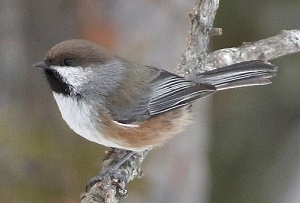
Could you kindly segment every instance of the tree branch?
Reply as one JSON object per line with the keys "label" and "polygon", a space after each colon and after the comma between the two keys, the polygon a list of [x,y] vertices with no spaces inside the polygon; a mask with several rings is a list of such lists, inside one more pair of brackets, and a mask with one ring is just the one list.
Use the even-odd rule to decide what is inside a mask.
{"label": "tree branch", "polygon": [[[85,193],[81,195],[81,203],[114,203],[127,196],[127,191],[126,189],[128,182],[132,180],[137,177],[141,177],[142,173],[140,169],[140,166],[147,155],[148,151],[143,151],[145,152],[136,153],[127,161],[120,167],[118,169],[111,177],[107,177],[103,180],[97,183]],[[103,161],[102,173],[104,172],[112,166],[113,166],[126,155],[129,151],[113,148],[106,151],[106,156]]]}
{"label": "tree branch", "polygon": [[[210,38],[213,35],[221,35],[221,28],[213,28],[213,23],[219,3],[219,0],[197,0],[194,9],[189,15],[191,19],[191,27],[189,33],[187,47],[181,58],[181,61],[176,70],[177,74],[191,77],[197,73],[202,72],[234,63],[250,60],[258,59],[269,60],[292,53],[300,51],[300,30],[284,31],[279,35],[265,39],[252,43],[245,43],[240,47],[223,49],[207,54]],[[128,194],[126,189],[128,182],[141,175],[140,166],[147,155],[147,151],[136,154],[132,157],[115,172],[116,174],[96,184],[86,193],[82,195],[81,202],[86,203],[97,202],[114,203],[123,198]],[[124,157],[127,151],[118,149],[111,149],[106,153],[106,157],[103,163],[103,168],[102,172]]]}
{"label": "tree branch", "polygon": [[204,63],[202,63],[206,57],[211,35],[222,35],[222,28],[214,28],[213,24],[215,17],[219,4],[219,0],[197,0],[197,1],[192,13],[188,14],[191,19],[191,26],[188,38],[187,47],[184,53],[182,54],[180,63],[175,71],[176,74],[187,77],[195,75],[195,67],[205,70]]}
{"label": "tree branch", "polygon": [[[252,43],[250,42],[243,43],[243,45],[239,47],[227,48],[215,51],[210,53],[205,60],[205,64],[206,70],[210,70],[228,65],[239,62],[258,59],[265,60],[269,60],[277,58],[286,55],[298,52],[300,52],[300,30],[284,30],[278,35],[257,41]],[[199,68],[197,72],[202,72]]]}

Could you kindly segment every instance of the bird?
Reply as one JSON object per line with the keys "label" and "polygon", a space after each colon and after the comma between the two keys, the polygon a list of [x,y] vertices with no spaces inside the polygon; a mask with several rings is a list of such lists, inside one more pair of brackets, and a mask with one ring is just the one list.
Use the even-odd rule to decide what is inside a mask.
{"label": "bird", "polygon": [[57,44],[50,49],[43,60],[32,66],[43,69],[62,117],[72,130],[81,136],[93,142],[109,147],[118,148],[138,152],[161,146],[168,140],[185,129],[193,120],[193,115],[191,106],[195,101],[218,91],[234,88],[258,85],[266,85],[271,83],[270,78],[276,75],[277,67],[265,61],[259,60],[246,61],[197,74],[193,79],[188,79],[156,67],[142,65],[115,55],[98,44],[82,39],[70,39]]}

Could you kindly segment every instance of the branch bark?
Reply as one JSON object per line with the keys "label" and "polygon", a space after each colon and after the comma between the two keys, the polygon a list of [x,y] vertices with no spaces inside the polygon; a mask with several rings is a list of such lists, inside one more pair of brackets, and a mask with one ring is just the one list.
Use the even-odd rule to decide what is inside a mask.
{"label": "branch bark", "polygon": [[[283,31],[279,35],[258,41],[253,43],[245,43],[239,47],[229,48],[218,50],[208,54],[207,53],[210,37],[214,35],[220,35],[222,31],[220,28],[213,28],[213,23],[219,3],[219,0],[197,0],[194,9],[189,15],[191,19],[191,26],[188,37],[187,47],[181,58],[181,62],[175,72],[186,77],[191,77],[197,73],[207,71],[216,68],[235,63],[250,60],[259,59],[268,60],[300,51],[300,30]],[[126,189],[128,182],[137,177],[141,177],[141,173],[140,166],[147,155],[147,152],[137,153],[132,157],[115,172],[118,177],[114,176],[108,178],[96,184],[86,193],[81,196],[81,203],[94,202],[114,203],[123,198],[128,194]],[[106,157],[103,163],[103,168],[102,172],[124,157],[127,151],[118,149],[111,149],[106,153]]]}
{"label": "branch bark", "polygon": [[[81,195],[81,203],[113,203],[117,202],[121,199],[127,196],[127,191],[126,189],[128,182],[132,180],[137,177],[138,178],[142,176],[142,172],[141,171],[140,166],[147,155],[148,151],[143,151],[145,152],[136,153],[127,161],[120,167],[118,169],[112,176],[105,179],[97,183],[89,189],[89,191]],[[113,166],[126,155],[129,151],[113,148],[106,151],[106,156],[103,161],[102,173],[108,169]]]}
{"label": "branch bark", "polygon": [[[258,59],[265,60],[269,60],[277,58],[286,55],[298,52],[300,52],[300,30],[283,30],[281,33],[275,36],[260,40],[256,42],[247,42],[243,43],[240,47],[227,48],[219,50],[209,53],[205,61],[206,70],[210,70],[228,65],[239,62]],[[204,71],[197,68],[197,72]]]}
{"label": "branch bark", "polygon": [[197,0],[196,4],[193,10],[189,15],[191,22],[191,27],[189,31],[187,46],[186,50],[184,52],[181,57],[181,61],[178,67],[175,71],[176,74],[187,77],[195,75],[196,68],[205,71],[205,67],[203,62],[207,55],[207,52],[211,36],[216,35],[221,35],[223,31],[219,28],[213,28],[213,24],[215,17],[219,4],[219,0]]}

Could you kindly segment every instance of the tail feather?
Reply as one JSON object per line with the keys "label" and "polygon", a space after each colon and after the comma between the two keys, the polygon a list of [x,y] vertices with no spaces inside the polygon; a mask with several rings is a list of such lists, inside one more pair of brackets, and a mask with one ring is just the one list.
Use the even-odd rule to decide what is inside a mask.
{"label": "tail feather", "polygon": [[205,72],[198,75],[196,81],[201,83],[206,84],[214,85],[218,91],[219,90],[241,87],[259,85],[264,85],[272,83],[268,78],[270,78],[276,75],[277,68],[273,65],[260,60],[254,60],[252,61],[248,61],[235,64],[227,66],[210,71]]}

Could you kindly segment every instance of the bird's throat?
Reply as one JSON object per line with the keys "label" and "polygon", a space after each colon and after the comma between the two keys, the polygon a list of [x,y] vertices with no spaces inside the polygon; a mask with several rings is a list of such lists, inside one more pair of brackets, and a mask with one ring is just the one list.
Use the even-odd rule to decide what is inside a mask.
{"label": "bird's throat", "polygon": [[63,79],[63,78],[56,70],[52,69],[45,69],[45,74],[52,90],[57,93],[60,93],[66,95],[70,95],[72,88],[72,86],[66,83]]}

